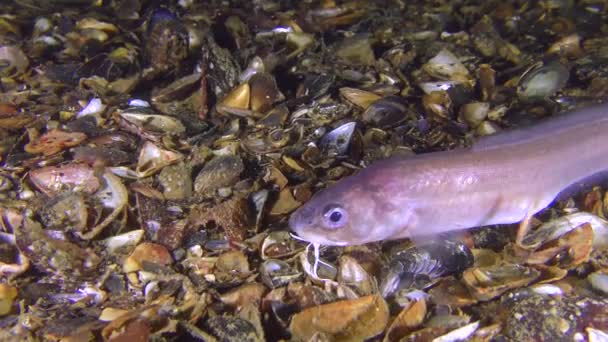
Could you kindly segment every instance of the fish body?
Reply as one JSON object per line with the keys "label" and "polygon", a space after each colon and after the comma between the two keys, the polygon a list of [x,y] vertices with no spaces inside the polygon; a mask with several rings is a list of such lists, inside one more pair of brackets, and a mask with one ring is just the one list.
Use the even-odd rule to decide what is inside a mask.
{"label": "fish body", "polygon": [[394,157],[376,162],[364,169],[315,194],[311,199],[292,214],[289,221],[290,229],[307,242],[325,245],[348,245],[428,235],[488,225],[516,223],[548,206],[563,189],[593,175],[608,170],[608,105],[600,105],[546,119],[535,125],[506,132],[480,139],[472,147],[405,157]]}

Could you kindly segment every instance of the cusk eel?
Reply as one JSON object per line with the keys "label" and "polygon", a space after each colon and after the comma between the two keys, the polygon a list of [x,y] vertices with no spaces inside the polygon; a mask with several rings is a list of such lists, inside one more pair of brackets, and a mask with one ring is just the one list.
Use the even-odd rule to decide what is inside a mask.
{"label": "cusk eel", "polygon": [[289,227],[299,238],[317,245],[354,245],[372,242],[429,235],[488,225],[517,223],[548,206],[564,188],[608,169],[608,104],[602,104],[541,120],[538,124],[482,138],[470,147],[448,151],[428,153],[405,157],[394,157],[376,162],[356,173],[319,192],[292,214],[289,220]]}

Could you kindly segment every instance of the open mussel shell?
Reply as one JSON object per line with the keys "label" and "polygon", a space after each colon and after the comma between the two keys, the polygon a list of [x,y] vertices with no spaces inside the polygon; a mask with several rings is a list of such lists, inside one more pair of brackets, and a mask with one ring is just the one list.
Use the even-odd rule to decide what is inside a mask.
{"label": "open mussel shell", "polygon": [[509,290],[525,286],[535,281],[542,275],[538,269],[521,265],[507,264],[505,265],[497,265],[485,267],[475,267],[467,269],[462,275],[464,283],[475,298],[481,301],[489,300],[499,296]]}
{"label": "open mussel shell", "polygon": [[540,247],[544,244],[557,239],[576,229],[581,229],[584,224],[589,224],[593,232],[593,237],[592,244],[594,248],[604,248],[608,247],[608,221],[605,220],[593,214],[585,212],[577,212],[563,217],[546,222],[534,230],[525,235],[522,241],[521,246],[529,250],[534,250]]}
{"label": "open mussel shell", "polygon": [[473,265],[473,255],[467,246],[462,243],[453,241],[444,241],[440,242],[432,242],[419,246],[406,246],[398,245],[388,254],[389,264],[381,279],[380,286],[380,290],[385,298],[390,296],[402,289],[407,288],[417,288],[421,289],[433,283],[434,279],[447,275],[459,273]]}
{"label": "open mussel shell", "polygon": [[154,141],[160,141],[163,135],[170,135],[179,136],[185,133],[185,127],[179,119],[170,116],[151,113],[148,113],[150,110],[139,107],[116,111],[113,115],[116,121],[128,131]]}
{"label": "open mussel shell", "polygon": [[568,81],[569,77],[569,69],[557,61],[546,63],[538,63],[532,66],[522,74],[517,85],[517,93],[519,98],[523,100],[535,100],[548,98],[564,87]]}

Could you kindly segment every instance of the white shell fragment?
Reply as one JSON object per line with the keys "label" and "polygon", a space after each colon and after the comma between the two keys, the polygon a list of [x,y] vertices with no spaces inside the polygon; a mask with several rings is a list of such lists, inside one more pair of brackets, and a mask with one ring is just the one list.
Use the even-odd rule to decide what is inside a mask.
{"label": "white shell fragment", "polygon": [[433,342],[450,342],[461,341],[465,340],[471,336],[478,328],[480,324],[478,320],[477,322],[471,323],[460,328],[454,330],[442,336],[433,339]]}
{"label": "white shell fragment", "polygon": [[437,79],[464,82],[468,82],[472,80],[472,78],[468,70],[453,53],[446,49],[442,49],[437,55],[429,60],[423,67],[426,72]]}
{"label": "white shell fragment", "polygon": [[136,170],[138,177],[147,177],[159,171],[166,166],[170,165],[182,159],[182,155],[176,152],[162,149],[156,145],[148,141],[143,146],[140,153]]}
{"label": "white shell fragment", "polygon": [[144,230],[140,229],[139,230],[135,230],[115,236],[109,238],[104,241],[105,246],[110,253],[114,253],[121,249],[126,248],[134,248],[143,239],[144,235]]}
{"label": "white shell fragment", "polygon": [[587,278],[587,279],[593,288],[598,291],[604,294],[604,295],[608,295],[608,273],[597,271],[598,272],[591,273]]}
{"label": "white shell fragment", "polygon": [[17,75],[21,74],[25,72],[29,65],[29,61],[27,57],[21,49],[17,47],[13,46],[0,46],[0,73],[4,74],[5,70],[10,75]]}
{"label": "white shell fragment", "polygon": [[106,107],[99,98],[94,98],[89,101],[89,102],[77,115],[78,118],[85,117],[83,116],[95,115],[99,114],[104,111]]}

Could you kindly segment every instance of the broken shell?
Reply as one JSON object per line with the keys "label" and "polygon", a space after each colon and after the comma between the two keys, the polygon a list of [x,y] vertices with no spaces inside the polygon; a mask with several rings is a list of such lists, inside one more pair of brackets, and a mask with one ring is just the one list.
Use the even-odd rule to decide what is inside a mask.
{"label": "broken shell", "polygon": [[460,116],[462,120],[472,127],[477,127],[487,116],[490,108],[490,104],[486,102],[472,102],[474,103],[469,103],[462,106],[460,112]]}
{"label": "broken shell", "polygon": [[439,342],[462,341],[467,340],[470,336],[474,334],[477,329],[478,329],[481,322],[477,321],[453,330],[448,333],[436,338],[432,341]]}
{"label": "broken shell", "polygon": [[456,308],[468,306],[477,303],[477,299],[473,298],[463,283],[452,276],[444,278],[436,285],[429,290],[431,301],[437,305],[445,305]]}
{"label": "broken shell", "polygon": [[251,86],[247,83],[243,83],[232,90],[222,99],[221,104],[223,106],[239,109],[249,109],[250,102],[251,96]]}
{"label": "broken shell", "polygon": [[260,303],[267,289],[261,284],[257,283],[248,283],[226,293],[221,295],[220,299],[223,303],[239,308],[241,308],[247,305],[251,305],[253,303]]}
{"label": "broken shell", "polygon": [[272,206],[269,213],[272,216],[283,215],[291,212],[301,205],[301,203],[295,200],[292,193],[290,188],[285,188],[280,191],[278,197]]}
{"label": "broken shell", "polygon": [[496,72],[490,65],[486,64],[479,65],[479,74],[480,86],[482,93],[482,101],[490,101],[494,98],[495,92],[495,76]]}
{"label": "broken shell", "polygon": [[[265,189],[255,192],[250,195],[250,199],[254,206],[255,214],[255,218],[256,232],[258,232],[262,219],[266,205],[269,195],[269,191]],[[262,246],[262,254],[264,248]]]}
{"label": "broken shell", "polygon": [[123,272],[127,273],[134,272],[144,269],[146,263],[156,264],[165,266],[166,265],[170,265],[173,261],[171,256],[164,246],[149,242],[145,242],[138,245],[132,253],[125,260],[123,264]]}
{"label": "broken shell", "polygon": [[278,88],[275,80],[272,75],[265,73],[255,73],[248,82],[251,87],[251,99],[250,106],[253,111],[259,113],[265,113],[272,108],[272,105],[285,99],[285,97]]}
{"label": "broken shell", "polygon": [[[14,234],[9,234],[0,232],[0,275],[5,276],[11,279],[23,273],[29,269],[30,263],[28,258],[18,250]],[[14,227],[21,224],[21,215],[8,209],[3,215],[5,220],[17,221],[10,224],[3,224],[10,226],[12,231],[14,231]],[[10,219],[6,216],[13,217]]]}
{"label": "broken shell", "polygon": [[268,287],[272,289],[287,285],[301,278],[304,275],[293,268],[287,263],[283,261],[274,259],[268,259],[261,264],[260,269],[260,275],[263,283]]}
{"label": "broken shell", "polygon": [[380,99],[381,97],[374,93],[354,88],[342,87],[344,88],[340,88],[340,95],[353,104],[364,110],[368,108],[372,103]]}
{"label": "broken shell", "polygon": [[315,41],[314,36],[310,34],[302,32],[288,32],[286,36],[286,43],[292,50],[286,58],[289,59],[295,57],[302,52],[312,45]]}
{"label": "broken shell", "polygon": [[0,283],[0,317],[10,313],[13,309],[14,299],[18,296],[18,289],[8,285],[9,284]]}
{"label": "broken shell", "polygon": [[413,331],[423,323],[427,313],[427,307],[425,299],[415,301],[411,302],[408,306],[404,307],[388,328],[383,342],[399,341]]}
{"label": "broken shell", "polygon": [[581,38],[579,34],[575,33],[568,35],[561,38],[552,45],[551,45],[547,51],[548,54],[552,54],[561,55],[573,58],[578,58],[584,55],[584,51],[581,47]]}
{"label": "broken shell", "polygon": [[452,101],[448,93],[444,91],[437,91],[427,95],[425,94],[422,99],[422,103],[425,109],[425,111],[433,117],[439,120],[445,120],[451,118],[452,108]]}
{"label": "broken shell", "polygon": [[443,48],[436,56],[432,58],[425,64],[421,67],[430,75],[439,79],[444,80],[457,81],[463,83],[469,83],[473,82],[470,74],[468,70],[453,53]]}
{"label": "broken shell", "polygon": [[27,144],[24,149],[26,152],[36,154],[40,153],[46,156],[52,155],[61,151],[67,148],[79,145],[83,141],[88,137],[85,134],[77,132],[67,132],[57,129],[53,129],[35,140]]}
{"label": "broken shell", "polygon": [[381,296],[373,295],[357,299],[340,301],[307,309],[294,315],[291,322],[290,329],[295,339],[308,341],[315,336],[326,336],[333,339],[338,338],[343,341],[362,341],[380,334],[388,324],[389,316],[388,306]]}
{"label": "broken shell", "polygon": [[99,223],[86,232],[75,232],[79,237],[85,240],[91,239],[98,235],[103,229],[115,220],[126,207],[128,203],[128,193],[126,188],[120,179],[112,173],[108,171],[105,171],[101,178],[103,187],[96,192],[95,196],[105,209],[110,210],[110,212],[107,216],[98,218],[100,219]]}
{"label": "broken shell", "polygon": [[543,99],[551,96],[565,86],[569,78],[569,70],[559,62],[555,61],[547,64],[541,63],[536,63],[523,73],[518,82],[517,87],[517,93],[520,99],[525,100]]}
{"label": "broken shell", "polygon": [[117,33],[120,30],[116,26],[110,23],[97,20],[97,19],[89,17],[79,20],[76,24],[76,28],[80,30],[85,30],[90,29],[101,30],[113,34]]}
{"label": "broken shell", "polygon": [[488,121],[484,121],[479,124],[479,125],[475,131],[476,136],[485,136],[494,134],[500,131],[500,127],[496,124],[492,122]]}
{"label": "broken shell", "polygon": [[593,288],[600,292],[604,294],[608,294],[608,274],[605,272],[603,272],[598,271],[591,274],[587,277],[587,279]]}
{"label": "broken shell", "polygon": [[357,290],[357,293],[361,295],[369,295],[375,292],[377,285],[375,281],[365,269],[361,266],[357,260],[349,256],[342,255],[339,260],[338,277],[337,279],[339,283],[346,285]]}
{"label": "broken shell", "polygon": [[100,185],[100,181],[95,175],[93,169],[84,164],[66,164],[61,166],[51,166],[33,170],[29,174],[30,181],[42,192],[50,196],[65,190],[78,191],[82,191],[88,193],[96,192]]}
{"label": "broken shell", "polygon": [[265,237],[260,248],[261,259],[266,260],[272,258],[285,258],[293,256],[302,250],[302,248],[300,244],[292,239],[290,233],[286,231],[273,231]]}
{"label": "broken shell", "polygon": [[269,111],[265,116],[258,120],[257,124],[262,127],[271,128],[282,126],[285,122],[289,114],[289,109],[283,104],[279,104]]}
{"label": "broken shell", "polygon": [[372,66],[375,61],[374,52],[371,45],[371,38],[367,35],[361,34],[350,37],[348,37],[341,41],[336,47],[335,52],[335,56],[340,60],[346,64],[355,66],[360,65]]}
{"label": "broken shell", "polygon": [[162,149],[153,143],[146,141],[143,146],[140,152],[136,170],[138,177],[144,178],[156,173],[167,166],[175,163],[184,158],[180,153]]}
{"label": "broken shell", "polygon": [[252,58],[247,67],[241,74],[239,77],[239,81],[244,83],[249,81],[250,78],[257,73],[265,71],[265,67],[264,62],[259,56],[256,56]]}
{"label": "broken shell", "polygon": [[422,89],[425,94],[429,95],[434,92],[440,91],[444,91],[446,92],[451,89],[456,87],[461,83],[454,81],[441,81],[437,82],[424,82],[417,85]]}
{"label": "broken shell", "polygon": [[23,52],[20,48],[13,46],[0,46],[0,75],[5,76],[16,76],[24,73],[29,65],[29,61],[27,56]]}
{"label": "broken shell", "polygon": [[124,254],[130,254],[135,247],[140,243],[144,236],[145,231],[140,229],[141,230],[135,230],[125,233],[111,237],[103,241],[107,249],[111,253],[119,253],[123,251],[127,251],[129,252]]}

